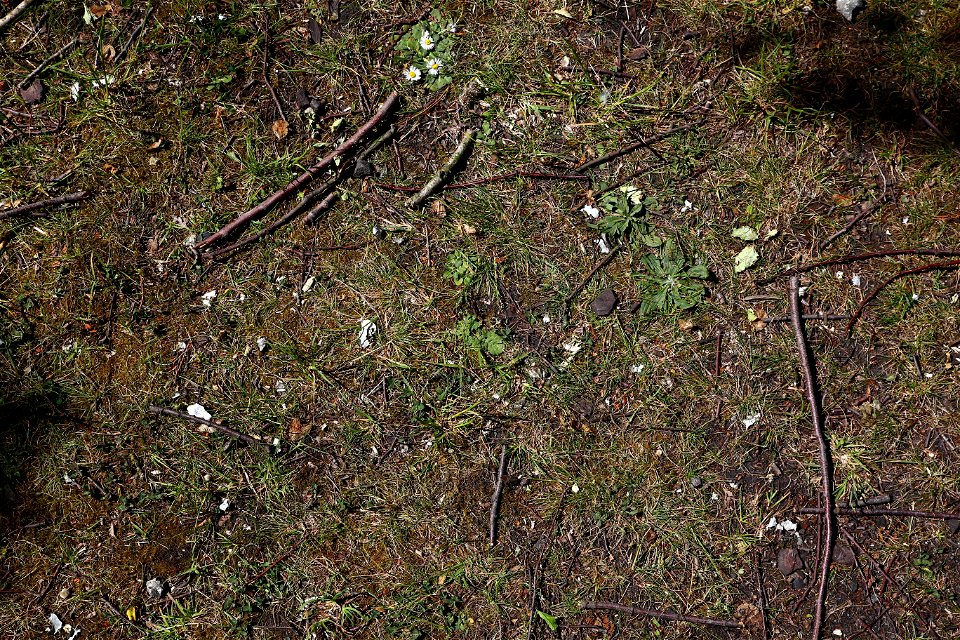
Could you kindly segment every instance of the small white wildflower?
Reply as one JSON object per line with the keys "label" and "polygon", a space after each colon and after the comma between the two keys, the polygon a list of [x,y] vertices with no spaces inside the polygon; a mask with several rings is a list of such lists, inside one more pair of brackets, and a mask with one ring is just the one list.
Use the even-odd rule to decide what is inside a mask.
{"label": "small white wildflower", "polygon": [[745,417],[742,422],[745,427],[749,428],[753,426],[758,422],[761,417],[761,413],[755,413]]}
{"label": "small white wildflower", "polygon": [[575,494],[579,493],[580,489],[579,485],[575,483],[571,487],[571,492]]}
{"label": "small white wildflower", "polygon": [[684,213],[693,210],[693,205],[691,201],[687,200],[686,199],[680,213]]}
{"label": "small white wildflower", "polygon": [[913,293],[912,296],[912,301],[918,301],[919,299],[919,294],[915,293]]}
{"label": "small white wildflower", "polygon": [[259,337],[256,342],[258,347],[259,351],[263,351],[267,348],[268,344],[268,341],[263,337]]}
{"label": "small white wildflower", "polygon": [[719,496],[717,493],[713,492],[710,497],[711,501],[719,501]]}
{"label": "small white wildflower", "polygon": [[549,324],[551,321],[551,317],[548,315],[544,315],[542,318],[542,322],[545,324]]}
{"label": "small white wildflower", "polygon": [[631,373],[636,374],[638,374],[642,372],[644,368],[644,364],[635,364],[630,367],[630,369]]}
{"label": "small white wildflower", "polygon": [[598,249],[601,254],[607,254],[611,251],[606,241],[606,237],[602,236],[601,238],[594,240],[594,242],[597,246]]}
{"label": "small white wildflower", "polygon": [[435,76],[439,74],[441,69],[443,66],[443,61],[438,58],[434,57],[426,60],[427,69],[428,73]]}
{"label": "small white wildflower", "polygon": [[80,89],[81,87],[79,82],[74,82],[70,88],[70,95],[74,102],[77,102],[79,99]]}
{"label": "small white wildflower", "polygon": [[577,354],[582,348],[582,344],[575,340],[570,342],[562,344],[564,350],[572,354]]}
{"label": "small white wildflower", "polygon": [[283,380],[278,380],[275,384],[275,388],[277,393],[284,393],[287,391],[287,387]]}
{"label": "small white wildflower", "polygon": [[861,278],[859,275],[855,274],[851,277],[851,281],[852,285],[857,287],[861,286]]}
{"label": "small white wildflower", "polygon": [[420,39],[419,43],[421,47],[425,50],[431,50],[435,47],[436,43],[428,31],[424,31]]}
{"label": "small white wildflower", "polygon": [[844,277],[844,272],[842,271],[837,271],[835,274],[835,275],[838,280],[842,280]]}
{"label": "small white wildflower", "polygon": [[231,504],[230,500],[228,498],[224,498],[222,502],[220,503],[218,507],[220,511],[225,512],[230,508]]}
{"label": "small white wildflower", "polygon": [[591,218],[595,219],[599,218],[600,214],[600,210],[598,208],[588,204],[583,207],[582,210],[585,214]]}
{"label": "small white wildflower", "polygon": [[909,222],[909,216],[904,216],[902,219],[902,223],[904,224],[908,224]]}
{"label": "small white wildflower", "polygon": [[799,287],[798,291],[798,295],[802,298],[805,294],[807,290],[807,287]]}
{"label": "small white wildflower", "polygon": [[220,21],[224,21],[229,17],[225,14],[221,13],[219,14],[218,15],[218,20]]}
{"label": "small white wildflower", "polygon": [[458,28],[458,24],[454,21],[450,21],[447,25],[446,30],[451,33],[456,33]]}
{"label": "small white wildflower", "polygon": [[208,307],[212,306],[212,302],[217,296],[217,290],[212,290],[207,292],[202,295],[201,299],[203,306]]}
{"label": "small white wildflower", "polygon": [[421,70],[415,66],[411,65],[405,71],[404,75],[406,79],[410,82],[414,82],[419,81],[422,75]]}

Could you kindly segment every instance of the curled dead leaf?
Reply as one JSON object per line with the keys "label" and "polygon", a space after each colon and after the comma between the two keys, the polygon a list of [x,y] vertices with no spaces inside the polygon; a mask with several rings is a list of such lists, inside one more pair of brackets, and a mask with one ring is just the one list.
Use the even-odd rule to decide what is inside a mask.
{"label": "curled dead leaf", "polygon": [[101,52],[103,55],[104,61],[109,63],[116,57],[117,53],[114,47],[110,44],[106,44],[101,47]]}
{"label": "curled dead leaf", "polygon": [[113,5],[109,3],[103,5],[92,5],[89,7],[89,11],[93,16],[97,18],[101,18],[107,14],[113,11]]}
{"label": "curled dead leaf", "polygon": [[272,131],[279,141],[283,139],[289,134],[289,126],[287,120],[275,120],[272,126]]}
{"label": "curled dead leaf", "polygon": [[467,223],[458,221],[455,225],[458,232],[464,235],[475,235],[477,232],[476,228],[471,225]]}
{"label": "curled dead leaf", "polygon": [[312,425],[309,423],[304,426],[303,422],[297,417],[292,418],[288,427],[288,439],[292,442],[296,442],[302,439],[308,435],[312,429]]}

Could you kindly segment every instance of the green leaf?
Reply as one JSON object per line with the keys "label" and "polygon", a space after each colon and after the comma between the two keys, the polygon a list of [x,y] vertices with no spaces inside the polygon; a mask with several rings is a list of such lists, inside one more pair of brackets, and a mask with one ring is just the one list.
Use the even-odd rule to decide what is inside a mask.
{"label": "green leaf", "polygon": [[688,277],[700,279],[706,279],[710,276],[706,265],[699,264],[691,267],[687,270]]}
{"label": "green leaf", "polygon": [[756,321],[757,320],[757,316],[753,308],[748,308],[746,314],[748,321],[752,323]]}
{"label": "green leaf", "polygon": [[549,629],[551,631],[556,631],[558,628],[558,622],[557,618],[551,615],[537,609],[538,616],[542,619]]}
{"label": "green leaf", "polygon": [[759,236],[756,230],[748,226],[742,226],[734,229],[732,232],[732,236],[744,241],[749,242],[757,240]]}
{"label": "green leaf", "polygon": [[759,258],[757,251],[753,245],[747,245],[735,258],[735,264],[734,268],[736,273],[739,273],[753,266]]}

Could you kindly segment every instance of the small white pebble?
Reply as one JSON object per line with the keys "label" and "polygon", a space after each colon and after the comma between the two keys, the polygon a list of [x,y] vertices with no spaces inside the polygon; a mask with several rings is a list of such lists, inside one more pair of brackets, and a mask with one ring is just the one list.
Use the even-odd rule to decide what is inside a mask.
{"label": "small white pebble", "polygon": [[580,492],[580,488],[578,484],[573,484],[571,488],[571,492],[575,494],[579,493]]}

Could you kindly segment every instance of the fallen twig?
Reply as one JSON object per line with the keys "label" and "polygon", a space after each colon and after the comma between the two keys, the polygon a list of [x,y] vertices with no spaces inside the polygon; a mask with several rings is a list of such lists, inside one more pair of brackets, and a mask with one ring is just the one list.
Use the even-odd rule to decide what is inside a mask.
{"label": "fallen twig", "polygon": [[646,147],[677,133],[689,130],[706,122],[705,118],[698,121],[675,127],[626,146],[620,149],[580,165],[573,170],[579,173],[600,166],[632,152],[643,147]]}
{"label": "fallen twig", "polygon": [[765,285],[781,277],[804,274],[818,268],[841,265],[881,258],[904,256],[956,257],[960,257],[960,251],[943,249],[902,249],[849,255],[798,266],[767,277],[758,281],[757,285]]}
{"label": "fallen twig", "polygon": [[569,492],[569,488],[565,488],[560,497],[550,527],[548,540],[541,552],[540,556],[535,566],[531,577],[530,596],[530,607],[526,639],[530,640],[533,638],[539,618],[536,614],[539,600],[539,582],[542,578],[557,532],[559,523],[563,513],[564,501]]}
{"label": "fallen twig", "polygon": [[841,229],[837,231],[830,236],[819,245],[819,250],[822,251],[839,238],[850,231],[856,224],[879,207],[883,203],[886,198],[878,198],[878,199],[862,204],[860,208],[860,212],[856,215]]}
{"label": "fallen twig", "polygon": [[690,616],[655,610],[638,608],[621,604],[601,601],[584,601],[581,606],[583,610],[602,610],[615,611],[628,614],[678,622],[685,622],[695,624],[733,629],[741,629],[743,625],[734,621],[714,619],[695,616]]}
{"label": "fallen twig", "polygon": [[118,63],[126,54],[136,38],[140,35],[146,25],[154,10],[153,6],[149,6],[146,11],[144,17],[131,34],[119,52],[114,60],[114,63]]}
{"label": "fallen twig", "polygon": [[616,244],[610,251],[608,255],[593,268],[565,299],[564,303],[567,308],[570,305],[598,272],[609,264],[623,248],[623,244]]}
{"label": "fallen twig", "polygon": [[815,435],[818,442],[822,484],[822,495],[825,512],[825,539],[821,545],[822,555],[819,591],[815,606],[812,633],[813,640],[819,640],[822,628],[834,542],[836,538],[835,525],[831,454],[826,436],[822,405],[813,356],[808,343],[803,322],[799,290],[799,276],[795,276],[790,280],[789,291],[790,311],[806,385],[806,393],[811,412]]}
{"label": "fallen twig", "polygon": [[79,38],[75,38],[44,60],[22,80],[18,87],[22,89],[26,87],[38,76],[42,73],[52,64],[57,61],[71,50],[79,42]]}
{"label": "fallen twig", "polygon": [[24,0],[14,7],[4,16],[0,20],[0,33],[1,33],[21,16],[36,0]]}
{"label": "fallen twig", "polygon": [[866,296],[860,303],[848,322],[846,329],[849,336],[854,325],[862,315],[867,304],[871,301],[886,287],[893,282],[903,277],[924,273],[932,271],[960,268],[960,260],[952,260],[937,263],[933,263],[910,269],[903,270],[889,277],[885,280]]}
{"label": "fallen twig", "polygon": [[90,193],[86,191],[82,191],[65,195],[17,207],[0,212],[0,220],[25,216],[37,211],[53,208],[65,204],[77,202],[85,199],[89,197]]}
{"label": "fallen twig", "polygon": [[154,406],[149,406],[150,413],[174,417],[204,425],[241,440],[250,444],[258,445],[268,447],[272,446],[270,442],[259,439],[221,424],[162,407]]}
{"label": "fallen twig", "polygon": [[[926,519],[945,520],[960,520],[960,512],[949,513],[951,512],[926,511],[899,509],[861,509],[840,507],[836,507],[833,512],[838,515],[849,516],[880,517],[886,516],[893,517],[914,517]],[[799,513],[805,515],[821,515],[825,512],[823,508],[815,507],[804,507],[799,510]]]}
{"label": "fallen twig", "polygon": [[196,250],[217,243],[241,229],[265,214],[286,198],[300,189],[333,164],[336,159],[348,153],[378,126],[398,101],[398,94],[394,91],[384,102],[374,116],[362,126],[336,149],[312,166],[286,186],[277,191],[259,204],[239,216],[216,232],[195,245]]}
{"label": "fallen twig", "polygon": [[262,78],[269,92],[278,111],[279,118],[285,122],[287,121],[282,105],[276,92],[269,80],[267,67],[268,65],[269,41],[269,24],[265,17],[263,30],[264,36],[262,64]]}
{"label": "fallen twig", "polygon": [[433,195],[452,174],[471,149],[474,141],[476,130],[468,129],[464,134],[461,141],[448,160],[441,168],[423,187],[418,193],[410,198],[404,203],[406,207],[413,209],[418,208],[432,195]]}
{"label": "fallen twig", "polygon": [[[578,174],[558,174],[530,171],[515,171],[507,173],[499,174],[486,178],[457,183],[452,183],[445,186],[445,190],[463,189],[519,177],[535,179],[552,180],[590,180],[589,176]],[[389,191],[412,192],[418,191],[419,188],[377,183],[376,187]]]}
{"label": "fallen twig", "polygon": [[495,490],[491,501],[491,505],[489,527],[489,538],[491,546],[496,544],[498,528],[498,521],[504,485],[509,458],[508,453],[508,447],[505,443],[502,448],[499,465]]}
{"label": "fallen twig", "polygon": [[328,210],[333,207],[339,197],[339,193],[334,190],[327,195],[324,199],[310,210],[304,217],[304,224],[313,224]]}

